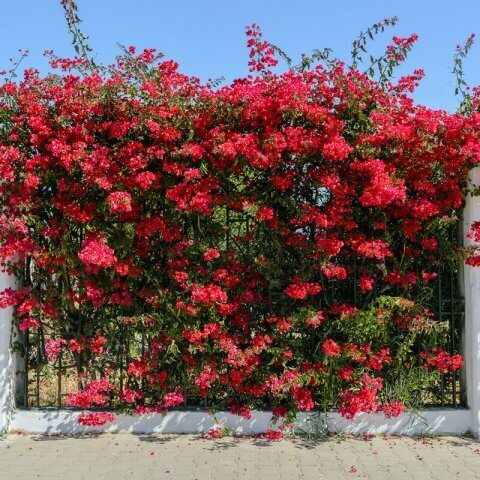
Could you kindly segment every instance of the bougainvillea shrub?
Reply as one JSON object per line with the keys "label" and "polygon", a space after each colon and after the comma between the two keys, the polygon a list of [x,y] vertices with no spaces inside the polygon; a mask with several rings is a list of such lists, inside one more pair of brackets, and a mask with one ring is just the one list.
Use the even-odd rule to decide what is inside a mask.
{"label": "bougainvillea shrub", "polygon": [[[360,412],[380,411],[389,417],[420,405],[422,390],[462,366],[461,357],[444,351],[445,326],[431,311],[432,284],[442,263],[465,257],[470,264],[479,264],[477,252],[457,250],[448,233],[457,222],[466,192],[468,170],[478,162],[480,117],[475,111],[453,114],[416,105],[410,95],[423,73],[418,71],[395,82],[377,78],[322,55],[323,64],[304,58],[300,66],[275,74],[276,49],[263,40],[259,28],[248,28],[251,75],[221,87],[180,73],[177,64],[148,49],[138,54],[132,46],[109,68],[93,66],[83,58],[51,60],[58,72],[43,77],[29,69],[20,81],[7,80],[0,88],[0,153],[1,263],[19,279],[19,288],[2,292],[1,306],[15,305],[19,337],[36,338],[47,362],[74,373],[75,387],[67,394],[66,405],[101,411],[81,414],[80,423],[97,426],[113,419],[112,410],[137,413],[162,412],[189,403],[224,409],[249,419],[253,408],[272,409],[274,417],[290,422],[298,411],[335,409],[350,420]],[[415,40],[395,38],[383,61],[388,68],[403,59]],[[479,225],[473,227],[471,235],[480,238]]]}

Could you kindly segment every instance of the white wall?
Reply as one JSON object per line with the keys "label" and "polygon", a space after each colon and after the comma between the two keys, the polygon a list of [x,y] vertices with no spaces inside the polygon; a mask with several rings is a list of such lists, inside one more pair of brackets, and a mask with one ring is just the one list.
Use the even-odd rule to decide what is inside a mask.
{"label": "white wall", "polygon": [[[36,433],[67,434],[74,434],[94,432],[165,433],[206,433],[216,425],[215,418],[225,427],[230,428],[234,433],[249,434],[261,433],[273,426],[269,424],[272,412],[254,411],[251,418],[247,420],[226,412],[218,412],[214,418],[205,411],[171,411],[165,415],[155,414],[140,416],[118,415],[113,422],[100,427],[84,427],[76,422],[80,412],[58,411],[30,411],[17,411],[13,413],[10,430]],[[470,430],[471,415],[468,410],[426,410],[417,415],[407,414],[388,419],[382,413],[370,414],[360,414],[352,422],[335,413],[328,414],[327,424],[330,431],[337,432],[342,431],[351,433],[384,434],[464,434]],[[322,423],[310,413],[301,413],[296,423],[296,431],[313,433],[322,427]]]}
{"label": "white wall", "polygon": [[[11,414],[14,402],[14,393],[15,373],[13,369],[13,358],[9,348],[10,346],[12,326],[12,307],[5,309],[0,309],[0,434],[8,429]],[[14,287],[15,282],[13,277],[8,275],[4,272],[0,272],[0,292],[9,287]]]}
{"label": "white wall", "polygon": [[[463,337],[463,350],[465,365],[465,374],[468,406],[472,413],[472,423],[471,428],[472,432],[476,437],[480,437],[480,267],[472,267],[465,264],[464,269],[465,320],[465,329]],[[473,241],[466,236],[473,222],[480,220],[480,196],[469,196],[466,198],[463,222],[464,238],[464,246],[472,245]],[[480,166],[470,171],[470,179],[471,185],[480,185]]]}

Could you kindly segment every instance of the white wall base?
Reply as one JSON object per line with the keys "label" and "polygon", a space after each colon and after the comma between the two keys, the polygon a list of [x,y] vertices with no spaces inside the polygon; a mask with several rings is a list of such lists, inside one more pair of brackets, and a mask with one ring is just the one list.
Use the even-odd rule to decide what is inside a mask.
{"label": "white wall base", "polygon": [[[12,323],[13,309],[11,307],[0,310],[0,435],[8,430],[14,403],[15,382],[14,357],[11,351],[10,347],[12,328]],[[0,292],[9,287],[15,287],[15,279],[4,272],[0,272]]]}
{"label": "white wall base", "polygon": [[[15,410],[11,416],[10,430],[41,434],[76,434],[97,432],[160,433],[178,434],[187,433],[206,433],[217,425],[212,415],[202,411],[172,411],[164,415],[157,414],[138,416],[118,415],[115,420],[100,427],[84,427],[76,422],[80,412],[45,410]],[[353,422],[343,418],[337,413],[328,414],[329,430],[337,432],[376,434],[408,434],[413,435],[428,434],[465,434],[471,430],[472,413],[468,410],[441,409],[420,412],[421,417],[409,414],[404,414],[396,418],[387,418],[382,414],[359,414]],[[247,420],[226,412],[219,412],[215,416],[223,426],[231,429],[233,433],[254,434],[261,433],[273,426],[269,424],[272,412],[264,411],[254,411],[251,419]],[[301,413],[296,424],[296,431],[312,432],[314,419],[312,413]]]}

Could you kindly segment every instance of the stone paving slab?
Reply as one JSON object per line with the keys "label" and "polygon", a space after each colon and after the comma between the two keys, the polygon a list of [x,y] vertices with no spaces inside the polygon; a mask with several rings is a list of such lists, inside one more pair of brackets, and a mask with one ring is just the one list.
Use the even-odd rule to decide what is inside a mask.
{"label": "stone paving slab", "polygon": [[480,442],[468,437],[447,437],[425,438],[372,436],[335,438],[316,442],[301,438],[272,442],[251,438],[237,438],[209,439],[193,435],[158,435],[108,434],[80,437],[13,434],[0,439],[0,480],[40,479],[45,480],[102,480],[107,479],[124,480],[166,480],[170,479],[195,480],[326,480],[360,479],[381,480],[444,480],[449,479],[480,480]]}

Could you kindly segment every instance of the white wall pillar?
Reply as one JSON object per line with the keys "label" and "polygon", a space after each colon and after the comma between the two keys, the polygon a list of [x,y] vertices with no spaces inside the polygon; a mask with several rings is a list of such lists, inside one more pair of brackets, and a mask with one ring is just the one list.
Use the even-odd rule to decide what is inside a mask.
{"label": "white wall pillar", "polygon": [[[0,309],[0,434],[4,433],[8,430],[14,405],[15,383],[15,377],[13,357],[10,346],[12,327],[12,319],[13,309],[11,308]],[[6,288],[15,286],[15,281],[14,277],[0,271],[0,292]]]}
{"label": "white wall pillar", "polygon": [[[476,438],[480,437],[480,267],[472,267],[465,264],[464,269],[465,320],[464,347],[465,374],[468,406],[472,415],[472,432]],[[468,195],[466,199],[463,220],[464,246],[472,245],[474,241],[466,236],[472,223],[480,220],[480,196],[474,196]],[[480,186],[480,166],[471,170],[469,177],[471,186]]]}

